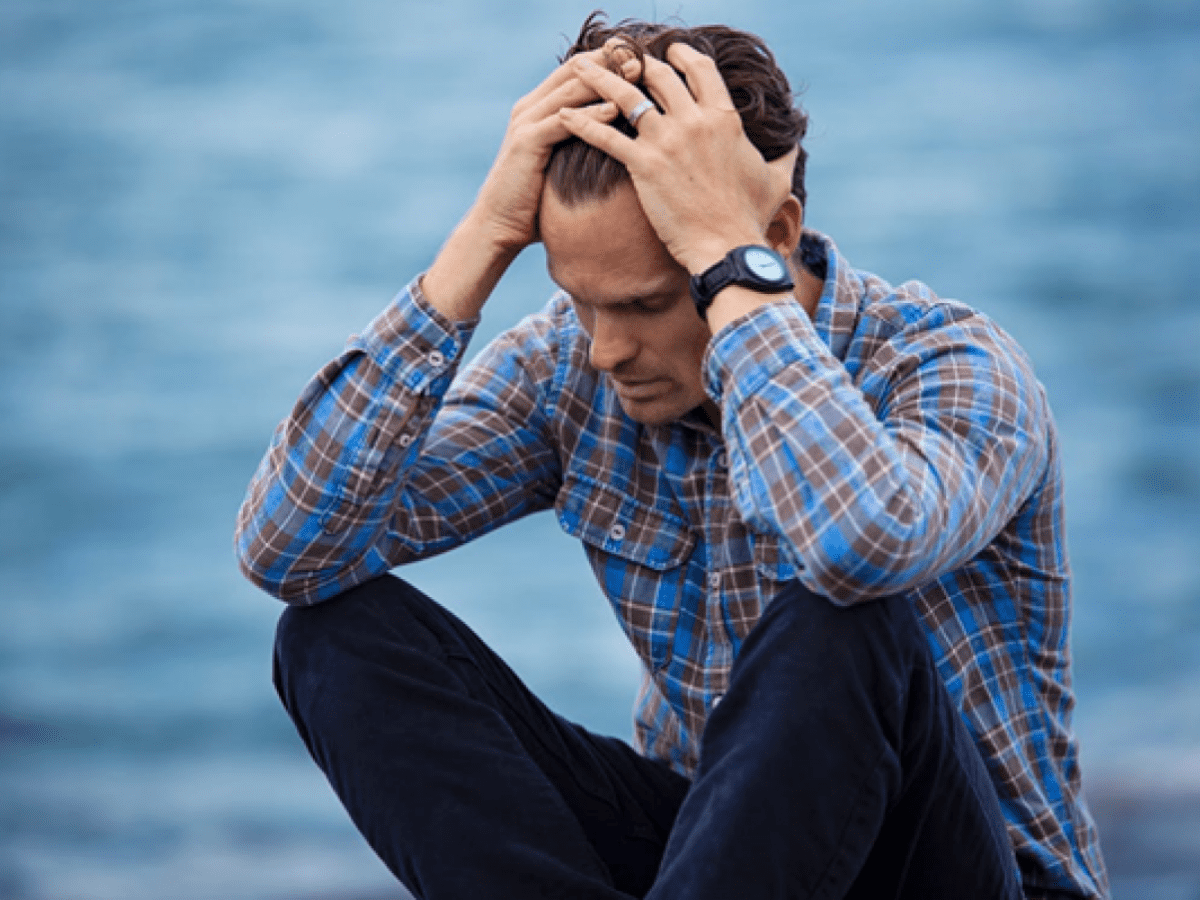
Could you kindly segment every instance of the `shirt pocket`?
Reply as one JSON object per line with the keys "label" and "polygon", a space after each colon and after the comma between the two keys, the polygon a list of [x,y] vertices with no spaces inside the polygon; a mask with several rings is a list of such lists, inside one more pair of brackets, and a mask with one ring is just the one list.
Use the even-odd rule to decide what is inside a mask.
{"label": "shirt pocket", "polygon": [[661,670],[670,662],[679,612],[685,596],[687,567],[696,540],[686,521],[584,475],[567,474],[554,506],[562,530],[580,539],[600,585],[639,657],[653,674]]}

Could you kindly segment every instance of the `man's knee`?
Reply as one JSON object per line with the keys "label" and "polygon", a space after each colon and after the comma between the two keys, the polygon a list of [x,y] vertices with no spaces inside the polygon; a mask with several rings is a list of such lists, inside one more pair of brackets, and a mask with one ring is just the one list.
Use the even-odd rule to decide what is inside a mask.
{"label": "man's knee", "polygon": [[845,666],[874,668],[873,663],[885,663],[884,668],[905,667],[928,653],[926,640],[908,596],[896,595],[848,605],[839,605],[795,583],[772,601],[745,645],[743,653],[790,657],[799,665],[824,671]]}
{"label": "man's knee", "polygon": [[369,615],[371,591],[368,583],[355,587],[327,601],[311,606],[289,606],[282,612],[276,628],[274,651],[277,664],[289,668],[311,658],[316,647],[332,640],[340,640],[341,633],[357,631],[365,615]]}
{"label": "man's knee", "polygon": [[760,736],[759,753],[776,755],[785,769],[801,747],[816,754],[824,745],[870,750],[875,760],[884,746],[899,752],[904,716],[914,675],[933,666],[924,637],[906,597],[891,597],[842,608],[798,585],[775,597],[744,645],[734,665],[728,691],[710,718],[705,738],[719,746],[726,731],[738,740],[748,729]]}
{"label": "man's knee", "polygon": [[317,644],[340,643],[363,644],[368,638],[386,636],[393,641],[412,632],[413,619],[424,620],[423,607],[433,607],[435,603],[406,582],[388,573],[348,590],[326,601],[308,607],[288,607],[281,616],[276,631],[276,656],[285,659],[293,659],[303,655]]}
{"label": "man's knee", "polygon": [[435,605],[405,582],[393,576],[386,575],[351,589],[327,601],[308,607],[288,607],[281,615],[276,629],[273,666],[274,683],[286,707],[295,714],[297,695],[309,692],[314,684],[326,685],[352,678],[357,669],[381,664],[394,669],[406,649],[428,652],[438,651],[438,642],[422,621],[428,617],[422,607]]}

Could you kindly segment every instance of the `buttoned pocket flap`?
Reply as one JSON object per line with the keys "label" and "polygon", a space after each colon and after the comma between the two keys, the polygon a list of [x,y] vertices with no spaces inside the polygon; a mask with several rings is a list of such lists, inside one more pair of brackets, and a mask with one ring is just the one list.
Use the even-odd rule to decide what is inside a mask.
{"label": "buttoned pocket flap", "polygon": [[665,571],[682,565],[690,556],[695,539],[684,520],[619,492],[586,476],[568,474],[556,500],[556,513],[560,524],[565,532],[606,553],[615,555],[657,571]]}

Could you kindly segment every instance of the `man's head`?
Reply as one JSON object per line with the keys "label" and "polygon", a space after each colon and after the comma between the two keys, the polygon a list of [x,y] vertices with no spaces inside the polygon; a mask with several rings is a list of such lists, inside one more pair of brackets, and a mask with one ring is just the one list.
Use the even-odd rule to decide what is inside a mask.
{"label": "man's head", "polygon": [[[792,175],[792,192],[804,207],[806,202],[805,171],[807,154],[801,143],[809,125],[807,115],[796,105],[788,81],[768,47],[756,35],[719,25],[680,27],[629,19],[610,26],[600,13],[594,13],[584,22],[578,37],[563,57],[563,61],[580,53],[603,48],[612,38],[619,42],[620,49],[609,52],[609,67],[617,72],[621,62],[633,55],[640,60],[646,55],[665,61],[668,48],[675,43],[686,43],[714,60],[739,114],[747,137],[769,163],[798,149]],[[617,185],[629,179],[626,168],[607,154],[573,137],[555,146],[547,170],[547,184],[566,205],[606,198]],[[627,135],[634,136],[636,131],[620,116],[613,125]]]}
{"label": "man's head", "polygon": [[[572,296],[580,323],[591,337],[590,355],[593,367],[609,375],[622,408],[633,419],[648,424],[665,424],[701,406],[715,423],[718,411],[707,397],[701,377],[701,363],[711,337],[708,325],[697,313],[689,295],[689,273],[672,257],[647,220],[625,166],[587,143],[573,139],[557,144],[550,159],[539,215],[539,227],[551,277]],[[684,42],[715,60],[750,141],[769,163],[797,153],[792,170],[792,204],[798,212],[804,201],[804,152],[800,145],[808,120],[793,104],[788,83],[768,50],[757,37],[720,26],[687,29],[627,20],[610,29],[595,14],[587,20],[568,56],[604,46],[616,36],[627,49],[610,50],[609,65],[615,72],[628,57],[649,55],[664,61],[670,44]],[[620,117],[615,125],[631,138],[637,133]],[[799,236],[798,216],[792,222],[790,252]]]}
{"label": "man's head", "polygon": [[701,362],[711,335],[707,324],[697,313],[689,293],[689,273],[670,256],[643,213],[630,180],[618,182],[608,197],[567,207],[550,191],[544,192],[541,213],[549,273],[555,282],[571,295],[580,324],[590,336],[590,360],[595,369],[608,374],[624,412],[644,424],[664,424],[676,420],[708,401],[701,380]]}

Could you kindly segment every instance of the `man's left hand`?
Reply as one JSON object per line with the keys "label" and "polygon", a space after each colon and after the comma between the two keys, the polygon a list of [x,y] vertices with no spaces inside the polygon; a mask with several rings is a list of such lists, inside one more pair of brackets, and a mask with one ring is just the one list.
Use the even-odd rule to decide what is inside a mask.
{"label": "man's left hand", "polygon": [[[651,109],[638,118],[636,140],[571,108],[562,109],[559,114],[568,131],[623,163],[629,171],[644,213],[672,256],[694,275],[720,260],[732,248],[743,244],[764,243],[768,225],[790,192],[795,151],[768,164],[747,137],[715,61],[684,43],[673,44],[667,51],[668,64],[649,56],[644,57],[643,85],[662,110]],[[582,56],[576,62],[578,78],[628,115],[647,97],[638,87]]]}

